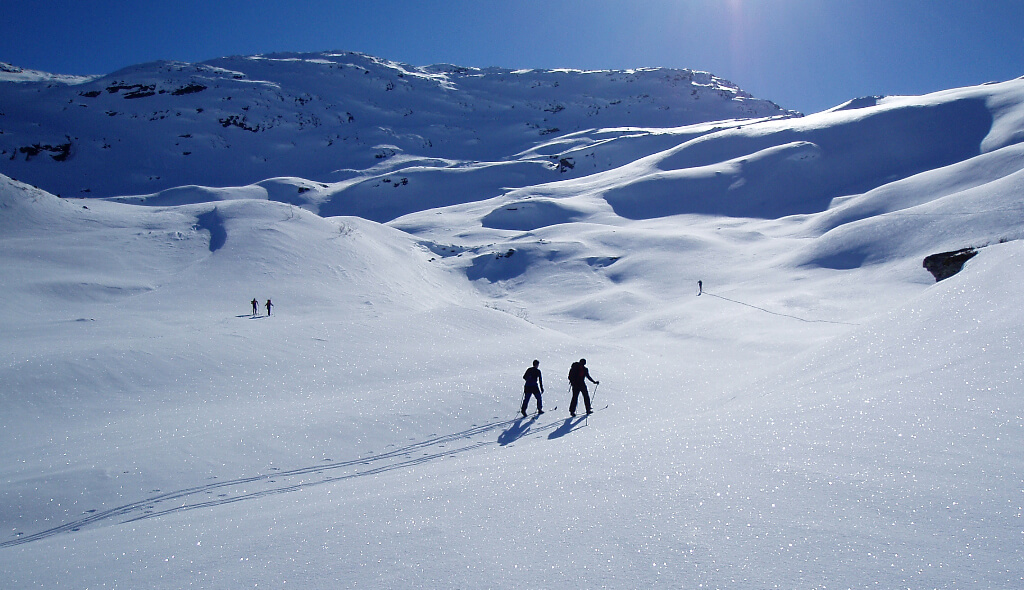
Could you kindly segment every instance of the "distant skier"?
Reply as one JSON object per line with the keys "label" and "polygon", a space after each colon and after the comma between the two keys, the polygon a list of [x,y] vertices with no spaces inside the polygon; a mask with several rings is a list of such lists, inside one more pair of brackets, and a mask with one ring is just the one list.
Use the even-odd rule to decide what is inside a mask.
{"label": "distant skier", "polygon": [[698,285],[698,291],[697,295],[700,296],[702,293],[702,281],[700,280],[697,281]]}
{"label": "distant skier", "polygon": [[267,317],[271,315],[271,309],[273,305],[270,299],[268,299],[265,304],[266,309],[267,313]]}
{"label": "distant skier", "polygon": [[599,384],[599,381],[595,381],[589,374],[589,370],[586,366],[586,359],[580,359],[580,361],[573,363],[570,368],[568,376],[572,391],[572,397],[569,410],[571,416],[576,416],[575,412],[577,407],[579,394],[582,393],[587,415],[593,413],[591,405],[591,401],[586,383],[588,379],[593,383]]}
{"label": "distant skier", "polygon": [[258,302],[256,298],[255,298],[251,301],[252,309],[252,313],[253,317],[257,316],[258,314],[258,310],[259,306]]}
{"label": "distant skier", "polygon": [[532,366],[527,369],[523,376],[525,381],[524,388],[524,397],[521,409],[521,413],[525,418],[531,396],[535,396],[537,401],[537,414],[543,414],[542,403],[542,394],[544,390],[541,371],[539,369],[539,360],[534,360]]}

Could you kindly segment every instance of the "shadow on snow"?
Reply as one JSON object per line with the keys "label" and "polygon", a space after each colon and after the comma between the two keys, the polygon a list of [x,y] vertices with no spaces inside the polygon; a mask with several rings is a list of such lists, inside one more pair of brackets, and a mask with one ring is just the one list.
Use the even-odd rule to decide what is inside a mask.
{"label": "shadow on snow", "polygon": [[586,421],[586,415],[573,418],[566,418],[560,426],[548,435],[549,440],[560,438],[584,425]]}
{"label": "shadow on snow", "polygon": [[[192,487],[160,494],[103,511],[88,511],[88,516],[39,532],[0,542],[0,547],[14,546],[44,539],[66,532],[75,532],[92,525],[117,518],[122,524],[190,510],[219,506],[299,490],[307,487],[379,474],[432,462],[495,444],[505,446],[527,437],[558,427],[548,435],[549,439],[559,438],[575,429],[584,419],[568,419],[538,426],[536,414],[530,419],[518,418],[477,425],[459,432],[439,436],[381,453],[355,459],[331,463],[286,470],[272,468],[270,472]],[[504,428],[495,440],[486,440],[482,436]],[[160,508],[172,501],[174,506]]]}

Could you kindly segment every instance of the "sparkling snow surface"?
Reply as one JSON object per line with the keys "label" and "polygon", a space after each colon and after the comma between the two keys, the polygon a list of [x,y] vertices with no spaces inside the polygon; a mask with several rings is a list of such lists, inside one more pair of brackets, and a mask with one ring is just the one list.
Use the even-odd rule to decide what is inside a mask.
{"label": "sparkling snow surface", "polygon": [[[278,177],[231,189],[231,181],[173,188],[145,198],[63,199],[0,174],[0,503],[0,587],[23,588],[1012,588],[1024,586],[1024,324],[1024,79],[918,97],[894,97],[804,117],[744,120],[726,111],[719,121],[553,134],[502,160],[428,162],[420,157],[345,179]],[[595,415],[570,418],[566,371],[583,356],[595,379]],[[536,357],[544,374],[546,414],[519,418],[523,372]],[[977,247],[961,272],[939,283],[921,266],[925,255]],[[516,173],[553,154],[575,158],[573,172]],[[438,66],[405,73],[419,83],[454,84],[451,73]],[[492,151],[522,144],[494,118]],[[93,176],[133,174],[108,163]],[[209,158],[202,175],[221,165]]]}

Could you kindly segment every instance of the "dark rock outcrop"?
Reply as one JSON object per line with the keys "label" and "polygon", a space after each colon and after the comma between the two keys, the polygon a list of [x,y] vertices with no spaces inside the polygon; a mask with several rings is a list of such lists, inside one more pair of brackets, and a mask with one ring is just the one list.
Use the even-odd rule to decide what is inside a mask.
{"label": "dark rock outcrop", "polygon": [[956,251],[933,254],[925,258],[923,262],[923,267],[929,271],[935,278],[936,283],[959,273],[966,261],[975,256],[978,251],[974,248],[965,248]]}

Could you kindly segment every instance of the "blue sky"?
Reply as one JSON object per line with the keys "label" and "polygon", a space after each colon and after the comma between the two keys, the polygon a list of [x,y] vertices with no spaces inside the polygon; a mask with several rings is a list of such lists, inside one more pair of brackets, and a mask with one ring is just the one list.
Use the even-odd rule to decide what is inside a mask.
{"label": "blue sky", "polygon": [[889,0],[535,0],[357,1],[179,0],[175,2],[50,0],[43,2],[5,2],[0,24],[0,60],[28,68],[68,74],[109,73],[124,66],[160,59],[198,62],[220,56],[288,51],[354,50],[416,65],[444,62],[467,66],[600,69],[660,66],[706,70],[732,81],[753,94],[793,109],[811,113],[859,96],[879,94],[914,94],[1024,76],[1024,0]]}

